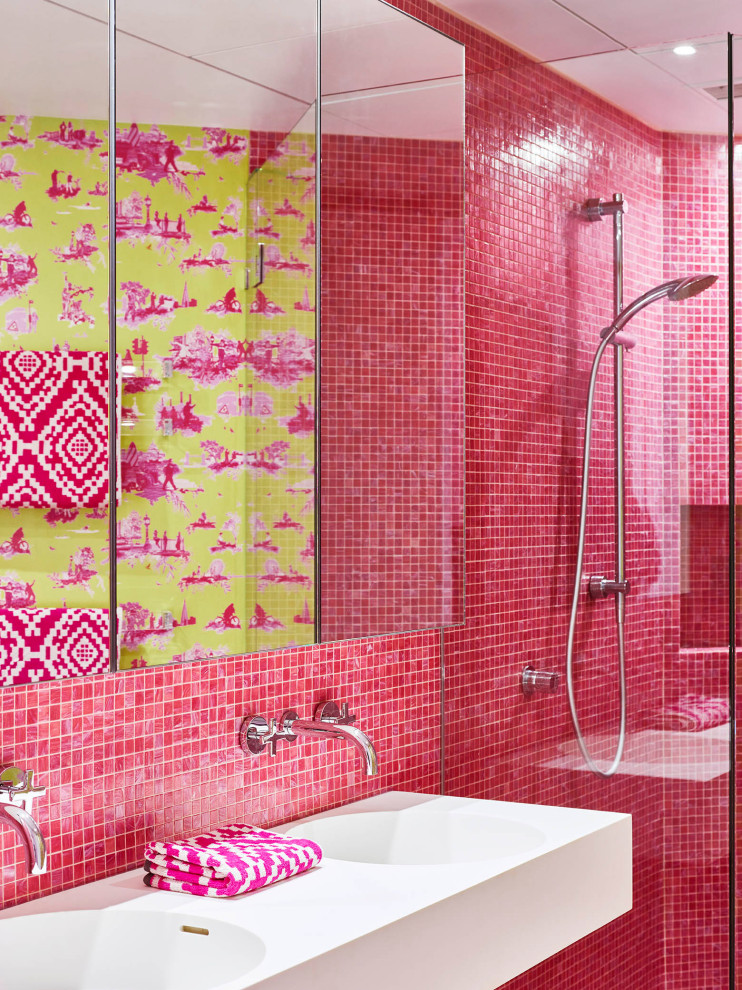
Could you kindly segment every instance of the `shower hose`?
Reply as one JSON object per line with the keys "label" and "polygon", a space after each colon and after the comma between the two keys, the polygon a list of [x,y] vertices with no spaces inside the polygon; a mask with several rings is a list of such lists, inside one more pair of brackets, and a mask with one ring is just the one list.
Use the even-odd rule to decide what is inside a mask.
{"label": "shower hose", "polygon": [[619,767],[625,746],[627,705],[623,593],[616,593],[616,623],[619,675],[620,707],[620,727],[615,753],[608,768],[601,768],[589,750],[580,723],[575,696],[574,683],[574,642],[580,595],[584,586],[582,574],[588,502],[589,474],[595,389],[601,360],[613,335],[601,341],[594,357],[588,389],[584,436],[578,548],[567,644],[566,667],[567,692],[571,718],[580,751],[589,769],[594,773],[605,778],[613,776]]}

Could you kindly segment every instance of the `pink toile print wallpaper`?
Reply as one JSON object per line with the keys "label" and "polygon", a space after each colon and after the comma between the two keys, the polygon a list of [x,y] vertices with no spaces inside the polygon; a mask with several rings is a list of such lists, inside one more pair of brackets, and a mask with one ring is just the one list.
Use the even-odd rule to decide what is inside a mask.
{"label": "pink toile print wallpaper", "polygon": [[[120,278],[118,349],[124,356],[123,502],[118,518],[119,600],[122,611],[122,666],[141,666],[299,644],[313,641],[314,536],[313,525],[314,455],[314,154],[309,136],[290,136],[277,146],[259,171],[249,177],[249,135],[210,129],[131,127],[118,134],[117,253]],[[264,244],[265,281],[255,286],[257,245]],[[245,291],[246,268],[254,287]]]}
{"label": "pink toile print wallpaper", "polygon": [[[288,136],[262,163],[250,158],[250,135],[212,128],[163,127],[133,124],[120,127],[117,136],[117,349],[122,362],[121,499],[117,516],[121,667],[143,666],[299,644],[314,639],[314,339],[315,169],[312,136]],[[0,179],[3,244],[0,262],[0,326],[6,351],[107,350],[107,143],[102,122],[75,122],[17,116],[4,119]],[[12,607],[104,608],[108,603],[107,510],[102,506],[82,507],[70,500],[41,509],[29,501],[0,511],[0,604]],[[254,258],[264,244],[265,281],[256,287]]]}
{"label": "pink toile print wallpaper", "polygon": [[[2,118],[0,129],[0,347],[4,352],[108,351],[106,251],[107,221],[105,169],[106,140],[102,123],[57,121],[19,115]],[[108,605],[106,527],[106,504],[84,507],[68,497],[63,504],[34,507],[29,495],[0,510],[0,604],[7,608],[102,608]],[[39,397],[33,401],[44,404],[48,372],[26,377]],[[3,405],[13,405],[10,378],[3,376]],[[16,365],[23,360],[19,355],[5,354],[3,363]],[[32,405],[16,401],[15,408],[27,415]],[[48,365],[50,354],[40,362],[32,358],[32,365]],[[107,419],[107,395],[103,395],[103,418]]]}

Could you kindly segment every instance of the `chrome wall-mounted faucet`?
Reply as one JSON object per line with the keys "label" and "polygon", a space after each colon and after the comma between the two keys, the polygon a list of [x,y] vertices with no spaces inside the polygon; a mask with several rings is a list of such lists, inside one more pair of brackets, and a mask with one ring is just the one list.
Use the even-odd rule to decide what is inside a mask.
{"label": "chrome wall-mounted faucet", "polygon": [[14,766],[3,770],[0,774],[0,821],[3,819],[17,831],[23,840],[28,872],[32,875],[43,875],[47,870],[47,860],[46,845],[40,828],[32,813],[33,800],[46,794],[46,788],[33,786],[33,771],[24,771]]}
{"label": "chrome wall-mounted faucet", "polygon": [[268,721],[262,716],[247,716],[242,723],[239,735],[240,745],[244,752],[257,755],[267,747],[274,756],[280,739],[293,743],[299,735],[314,737],[345,739],[353,744],[362,756],[367,776],[378,774],[378,758],[374,747],[367,735],[353,725],[356,716],[349,713],[349,706],[344,702],[340,708],[335,702],[324,702],[316,710],[312,721],[301,720],[294,710],[285,711],[279,718]]}

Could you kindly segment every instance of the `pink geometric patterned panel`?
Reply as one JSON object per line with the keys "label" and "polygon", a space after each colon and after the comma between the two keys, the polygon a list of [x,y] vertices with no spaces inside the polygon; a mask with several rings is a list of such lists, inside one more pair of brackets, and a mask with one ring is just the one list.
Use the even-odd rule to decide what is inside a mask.
{"label": "pink geometric patterned panel", "polygon": [[103,673],[109,671],[109,611],[104,609],[30,608],[2,608],[0,612],[0,686],[26,684],[93,673]]}
{"label": "pink geometric patterned panel", "polygon": [[13,508],[28,507],[48,508],[99,507],[108,504],[108,354],[101,352],[65,351],[0,351],[0,443],[5,454],[0,463],[0,506]]}

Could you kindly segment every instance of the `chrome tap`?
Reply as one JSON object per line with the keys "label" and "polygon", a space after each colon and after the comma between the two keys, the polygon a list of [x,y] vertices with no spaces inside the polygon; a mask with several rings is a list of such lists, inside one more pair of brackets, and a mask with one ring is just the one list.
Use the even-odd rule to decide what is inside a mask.
{"label": "chrome tap", "polygon": [[354,745],[364,760],[366,776],[376,775],[378,771],[378,761],[376,751],[368,736],[352,724],[355,720],[355,716],[350,714],[348,704],[344,702],[340,710],[335,702],[326,702],[317,708],[313,721],[300,720],[294,713],[284,713],[283,724],[286,731],[294,737],[301,735],[323,738],[345,739]]}
{"label": "chrome tap", "polygon": [[32,804],[34,799],[45,794],[46,788],[33,787],[33,771],[23,771],[16,767],[9,767],[0,772],[0,820],[4,820],[20,834],[24,844],[28,872],[33,875],[41,875],[47,871],[47,858],[45,841],[40,828],[32,814]]}
{"label": "chrome tap", "polygon": [[374,747],[368,736],[352,724],[356,717],[349,713],[349,706],[344,702],[340,708],[335,702],[325,702],[316,709],[313,720],[301,720],[295,711],[285,711],[279,719],[267,720],[261,716],[245,717],[240,728],[240,745],[244,752],[258,755],[268,746],[274,756],[280,739],[292,742],[300,735],[314,737],[344,739],[351,742],[363,757],[366,776],[378,774],[378,758]]}

